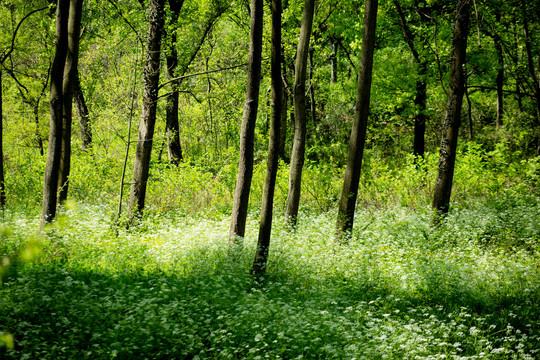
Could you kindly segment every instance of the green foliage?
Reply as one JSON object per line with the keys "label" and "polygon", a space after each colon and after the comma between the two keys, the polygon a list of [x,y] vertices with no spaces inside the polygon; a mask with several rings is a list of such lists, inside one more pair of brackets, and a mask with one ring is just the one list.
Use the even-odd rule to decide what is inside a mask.
{"label": "green foliage", "polygon": [[[511,227],[523,236],[538,237],[535,221],[540,214],[537,197],[510,197],[480,202],[468,210],[452,211],[440,228],[431,228],[429,211],[412,211],[399,207],[358,211],[356,225],[349,246],[336,247],[331,236],[334,226],[334,212],[316,214],[302,211],[296,233],[286,232],[283,216],[276,217],[268,273],[263,284],[256,285],[249,274],[258,226],[256,213],[249,217],[245,245],[237,263],[229,262],[225,235],[229,217],[187,216],[172,212],[147,216],[136,230],[113,229],[107,207],[82,205],[64,211],[57,226],[41,241],[41,253],[29,262],[16,264],[5,274],[0,292],[0,319],[2,340],[10,333],[14,347],[0,346],[0,356],[7,359],[23,358],[64,359],[79,357],[98,359],[144,357],[154,359],[177,358],[282,358],[368,359],[387,358],[449,358],[532,359],[538,355],[540,335],[539,311],[540,291],[537,242],[528,247],[517,244],[513,252],[497,245],[484,245],[487,236],[499,241]],[[4,221],[13,230],[5,232],[0,253],[6,254],[6,246],[25,248],[36,221],[14,213]]]}

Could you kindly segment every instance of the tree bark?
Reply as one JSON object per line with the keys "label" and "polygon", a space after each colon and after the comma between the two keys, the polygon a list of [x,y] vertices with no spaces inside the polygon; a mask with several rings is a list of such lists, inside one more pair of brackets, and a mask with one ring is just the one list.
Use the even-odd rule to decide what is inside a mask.
{"label": "tree bark", "polygon": [[254,141],[254,133],[258,108],[261,71],[262,49],[263,15],[263,0],[251,0],[250,27],[250,38],[249,59],[245,100],[242,119],[242,124],[240,142],[240,152],[239,165],[234,198],[230,228],[229,233],[229,246],[241,246],[245,231],[250,189],[253,171]]}
{"label": "tree bark", "polygon": [[143,99],[141,118],[139,126],[138,138],[132,179],[128,204],[128,222],[133,221],[135,216],[141,216],[145,203],[145,198],[148,178],[155,123],[156,119],[160,66],[160,56],[162,35],[164,24],[164,0],[151,0],[149,4],[148,15],[148,34],[145,59]]}
{"label": "tree bark", "polygon": [[[179,119],[178,114],[179,95],[178,91],[180,80],[175,80],[171,82],[171,93],[167,96],[166,105],[166,132],[167,146],[169,161],[174,164],[178,164],[183,158],[182,149],[180,139]],[[177,37],[176,29],[173,29],[170,35],[170,42],[168,45],[168,53],[166,58],[167,66],[167,77],[174,80],[176,70],[178,66],[178,52],[176,47]],[[175,24],[178,20],[179,16],[184,0],[169,0],[169,5],[172,13],[171,24]]]}
{"label": "tree bark", "polygon": [[0,69],[0,208],[4,208],[6,204],[5,183],[4,172],[3,149],[3,104],[2,73],[2,69]]}
{"label": "tree bark", "polygon": [[273,203],[278,166],[279,152],[280,132],[282,113],[282,98],[281,61],[281,0],[272,0],[271,6],[272,22],[271,59],[272,103],[270,133],[265,181],[263,189],[259,232],[258,241],[252,272],[259,279],[265,273],[268,260],[268,255],[270,242],[273,210]]}
{"label": "tree bark", "polygon": [[59,193],[59,201],[63,202],[67,200],[71,159],[71,139],[72,117],[73,91],[77,76],[77,72],[79,48],[79,43],[83,0],[70,0],[68,26],[68,48],[64,68],[64,76],[62,88],[63,98],[63,119],[61,148],[61,154],[58,183]]}
{"label": "tree bark", "polygon": [[446,115],[444,120],[437,179],[435,184],[433,204],[432,207],[436,214],[435,221],[438,221],[440,215],[448,213],[451,194],[453,179],[459,128],[461,121],[462,102],[465,89],[465,77],[463,68],[466,59],[467,39],[469,27],[469,19],[470,5],[469,0],[458,0],[456,6],[456,14],[453,32],[453,44],[451,53],[450,82],[450,87],[448,95],[447,108]]}
{"label": "tree bark", "polygon": [[75,79],[74,87],[73,92],[73,96],[79,117],[79,122],[81,137],[82,146],[82,150],[85,151],[89,150],[92,144],[92,134],[89,111],[81,88],[80,79],[78,71],[77,72]]}
{"label": "tree bark", "polygon": [[305,0],[299,40],[298,42],[295,66],[294,99],[295,127],[290,167],[289,183],[286,213],[287,222],[292,227],[296,227],[301,191],[301,180],[305,154],[306,132],[307,123],[306,112],[305,86],[309,44],[312,28],[314,14],[315,0]]}
{"label": "tree bark", "polygon": [[536,74],[534,62],[534,58],[532,53],[531,44],[530,32],[529,27],[527,16],[527,11],[525,1],[521,0],[522,9],[523,17],[523,28],[525,44],[529,74],[531,78],[534,89],[533,89],[536,102],[536,125],[540,124],[540,81]]}
{"label": "tree bark", "polygon": [[[499,129],[502,125],[502,118],[504,111],[504,103],[503,105],[504,97],[503,93],[504,73],[504,62],[503,51],[501,42],[503,41],[501,39],[496,33],[493,37],[497,58],[497,72],[496,81],[497,95],[497,99],[496,124],[496,128]],[[496,10],[496,21],[500,23],[501,17],[500,10]]]}
{"label": "tree bark", "polygon": [[62,91],[64,68],[68,47],[68,23],[70,0],[58,0],[56,12],[56,42],[55,53],[51,70],[50,105],[50,116],[49,139],[44,177],[42,212],[40,230],[44,229],[45,224],[50,223],[56,216],[58,182],[61,154],[63,106],[63,96]]}
{"label": "tree bark", "polygon": [[402,9],[398,1],[394,0],[393,2],[397,10],[404,38],[411,51],[414,58],[418,66],[418,77],[416,81],[416,93],[414,101],[416,109],[414,124],[413,154],[418,157],[423,157],[425,150],[426,111],[427,89],[426,79],[425,78],[427,70],[427,61],[421,57],[414,43],[414,36],[406,21],[406,19]]}
{"label": "tree bark", "polygon": [[310,108],[311,120],[314,127],[316,127],[317,120],[316,117],[316,112],[315,93],[313,77],[314,70],[313,57],[314,53],[314,49],[312,47],[309,51],[309,62],[310,66],[309,75],[309,90]]}
{"label": "tree bark", "polygon": [[281,113],[281,120],[280,133],[279,148],[278,152],[279,154],[279,158],[285,162],[289,162],[288,161],[285,150],[288,126],[288,97],[286,91],[283,91],[283,79],[282,81],[282,90]]}
{"label": "tree bark", "polygon": [[341,240],[346,236],[352,232],[354,219],[354,215],[356,203],[367,128],[367,123],[369,115],[370,95],[372,78],[373,58],[376,33],[376,25],[378,4],[378,0],[366,0],[365,11],[363,22],[363,29],[362,44],[360,58],[356,104],[353,127],[351,133],[348,151],[348,156],[340,202],[339,203],[336,230],[337,239]]}

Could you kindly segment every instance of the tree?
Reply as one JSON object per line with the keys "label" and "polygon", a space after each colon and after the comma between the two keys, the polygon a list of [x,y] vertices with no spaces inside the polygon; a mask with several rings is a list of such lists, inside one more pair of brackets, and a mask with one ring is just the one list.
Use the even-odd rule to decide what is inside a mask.
{"label": "tree", "polygon": [[161,43],[164,24],[164,4],[165,0],[150,0],[148,7],[148,36],[146,45],[144,77],[143,100],[141,118],[139,125],[138,139],[134,163],[133,173],[128,204],[128,218],[131,222],[136,215],[140,215],[144,208],[147,184],[149,175],[150,161],[156,117],[160,68]]}
{"label": "tree", "polygon": [[[529,16],[526,4],[524,0],[521,0],[522,13],[523,21],[523,29],[527,62],[527,66],[532,83],[532,91],[534,95],[536,102],[536,127],[540,122],[540,81],[536,74],[534,62],[534,56],[532,52],[531,37],[528,16]],[[538,152],[540,152],[540,143],[539,145]],[[539,62],[539,71],[540,69],[540,60]]]}
{"label": "tree", "polygon": [[238,173],[235,190],[230,229],[229,232],[229,246],[241,245],[241,239],[244,237],[251,182],[253,173],[254,133],[258,107],[261,71],[262,49],[263,9],[263,0],[251,0],[249,61],[248,68],[245,101],[243,112],[240,142],[240,153]]}
{"label": "tree", "polygon": [[[183,159],[182,151],[179,134],[179,125],[178,112],[179,94],[178,92],[179,80],[175,80],[171,82],[172,92],[167,96],[166,109],[166,116],[167,146],[169,159],[172,163],[176,164]],[[175,28],[170,32],[170,38],[168,46],[168,52],[166,57],[167,69],[167,76],[172,80],[175,76],[175,71],[178,65],[177,36]],[[169,6],[172,14],[170,23],[175,24],[179,17],[184,1],[185,0],[169,0]]]}
{"label": "tree", "polygon": [[63,97],[63,109],[62,144],[58,183],[59,193],[59,201],[63,202],[67,199],[71,158],[71,139],[72,117],[73,92],[78,76],[78,71],[79,43],[83,0],[70,0],[68,24],[68,48],[66,56],[62,89]]}
{"label": "tree", "polygon": [[2,95],[3,97],[2,88],[3,87],[2,80],[2,69],[0,69],[0,208],[4,208],[6,203],[5,184],[4,170],[3,159],[3,110]]}
{"label": "tree", "polygon": [[41,228],[43,230],[45,224],[51,222],[56,216],[58,182],[59,176],[62,143],[63,111],[63,85],[64,69],[68,48],[68,25],[70,0],[58,0],[56,12],[56,42],[55,53],[51,70],[50,105],[50,114],[49,141],[44,176]]}
{"label": "tree", "polygon": [[89,111],[82,90],[78,70],[75,76],[75,81],[73,91],[73,96],[79,117],[79,123],[81,136],[82,146],[82,151],[87,151],[91,147],[92,141],[92,131],[91,127]]}
{"label": "tree", "polygon": [[294,95],[293,97],[294,103],[295,123],[295,127],[290,167],[289,184],[286,212],[286,217],[289,224],[294,227],[296,224],[300,201],[302,172],[305,158],[306,130],[307,124],[305,87],[309,45],[309,41],[311,36],[313,21],[315,4],[315,0],[305,0],[299,39],[297,49],[295,68]]}
{"label": "tree", "polygon": [[414,103],[417,108],[415,110],[414,131],[413,155],[423,157],[425,150],[426,111],[427,90],[426,75],[428,62],[426,58],[420,54],[415,43],[415,37],[408,24],[404,13],[398,0],[394,0],[393,2],[398,14],[403,34],[405,41],[409,47],[414,58],[418,66],[418,76],[416,82],[416,93]]}
{"label": "tree", "polygon": [[368,120],[372,77],[373,58],[375,43],[378,0],[367,0],[364,14],[362,44],[360,58],[356,104],[353,127],[351,133],[348,151],[348,155],[342,191],[338,209],[338,214],[336,230],[337,238],[340,239],[352,231],[362,162]]}
{"label": "tree", "polygon": [[280,131],[281,125],[283,92],[282,88],[281,71],[281,0],[272,0],[271,6],[272,22],[271,59],[272,104],[270,134],[267,161],[267,166],[263,191],[259,232],[258,240],[252,272],[259,278],[266,270],[271,233],[273,208],[273,200],[275,188],[278,165],[280,141]]}
{"label": "tree", "polygon": [[437,212],[436,217],[436,221],[442,215],[448,213],[452,186],[457,147],[458,135],[461,119],[462,102],[465,89],[465,75],[463,69],[466,58],[467,41],[469,25],[470,0],[457,0],[456,5],[451,56],[450,73],[450,84],[447,102],[446,115],[443,124],[443,131],[441,143],[437,178],[435,183],[433,203],[432,207]]}

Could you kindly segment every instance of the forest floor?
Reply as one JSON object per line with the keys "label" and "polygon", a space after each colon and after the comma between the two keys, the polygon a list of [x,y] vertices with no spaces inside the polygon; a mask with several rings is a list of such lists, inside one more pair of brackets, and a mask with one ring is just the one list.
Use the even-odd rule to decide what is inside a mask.
{"label": "forest floor", "polygon": [[38,218],[5,212],[1,231],[0,358],[5,359],[302,359],[536,359],[540,354],[540,200],[534,197],[506,197],[482,201],[465,209],[454,209],[440,227],[432,227],[429,210],[394,207],[357,211],[354,234],[346,245],[334,243],[335,214],[331,212],[302,212],[295,232],[287,231],[282,216],[274,218],[269,267],[262,285],[255,283],[249,274],[258,230],[258,212],[251,213],[244,245],[232,262],[227,245],[228,217],[187,215],[168,213],[148,215],[138,226],[129,230],[114,225],[108,208],[80,204],[65,210],[46,236],[37,236]]}

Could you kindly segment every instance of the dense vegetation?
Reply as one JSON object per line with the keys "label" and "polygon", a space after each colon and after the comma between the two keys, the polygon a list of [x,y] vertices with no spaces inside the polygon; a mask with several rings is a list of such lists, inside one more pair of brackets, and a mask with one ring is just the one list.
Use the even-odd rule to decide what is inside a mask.
{"label": "dense vegetation", "polygon": [[[353,232],[347,242],[335,242],[335,223],[355,105],[357,67],[362,35],[363,1],[316,1],[307,85],[308,133],[298,223],[292,230],[285,217],[293,124],[291,89],[303,0],[283,1],[283,78],[286,82],[285,145],[280,158],[274,200],[274,217],[268,267],[263,279],[255,279],[250,272],[256,247],[270,126],[270,12],[266,1],[260,101],[255,133],[255,161],[244,245],[231,254],[227,236],[235,190],[249,38],[248,1],[185,1],[176,21],[166,6],[164,45],[178,49],[179,103],[180,138],[183,160],[168,158],[165,97],[173,90],[163,65],[145,210],[136,224],[128,224],[125,212],[137,123],[141,116],[144,39],[147,29],[145,1],[84,0],[79,61],[81,88],[88,106],[92,143],[84,144],[83,129],[74,123],[69,194],[55,221],[39,232],[48,133],[50,72],[54,51],[54,7],[44,0],[0,1],[0,68],[6,204],[0,213],[0,359],[135,359],[266,359],[533,359],[540,356],[540,172],[538,112],[533,74],[538,73],[538,1],[475,1],[469,38],[466,93],[449,214],[435,226],[431,208],[446,101],[454,1],[400,1],[422,63],[416,60],[405,39],[395,2],[380,2],[377,24],[370,115]],[[413,156],[413,125],[419,112],[426,114],[425,155]],[[415,103],[418,80],[426,81],[428,97],[424,111]],[[502,55],[504,108],[497,107],[497,85]]]}

